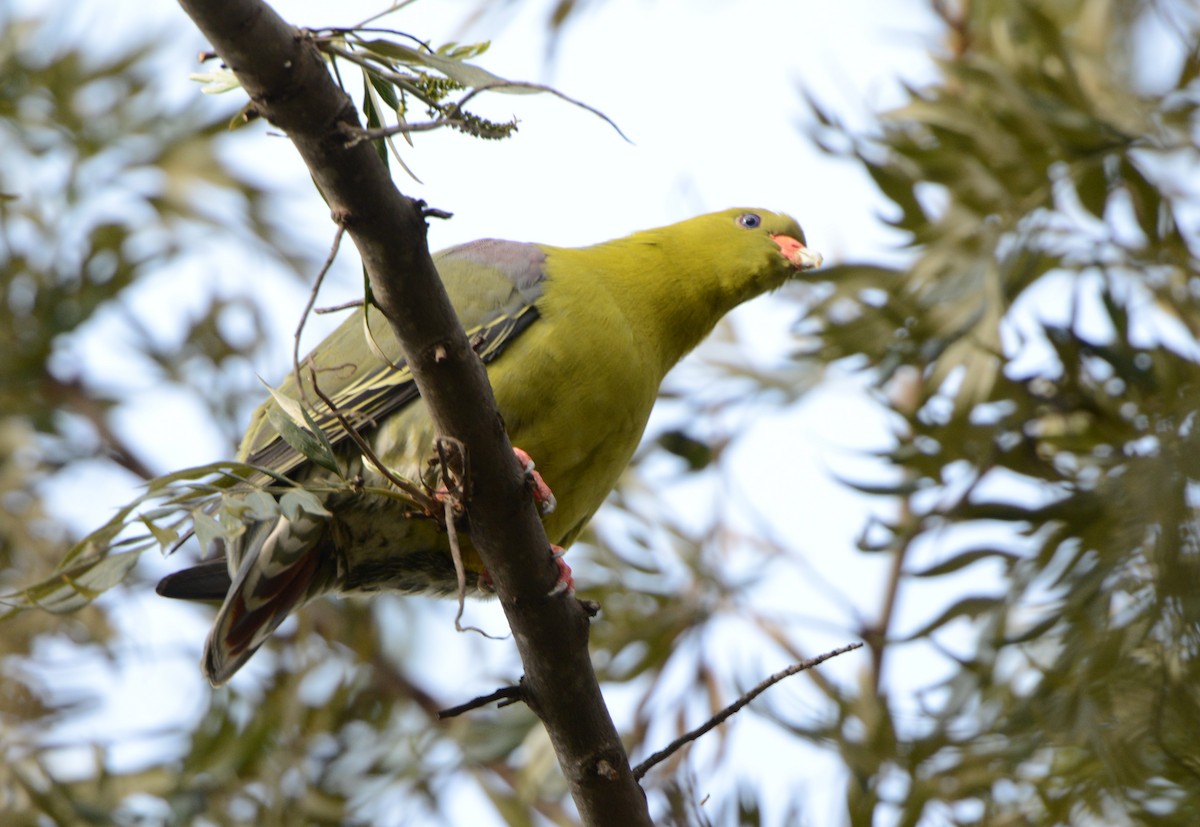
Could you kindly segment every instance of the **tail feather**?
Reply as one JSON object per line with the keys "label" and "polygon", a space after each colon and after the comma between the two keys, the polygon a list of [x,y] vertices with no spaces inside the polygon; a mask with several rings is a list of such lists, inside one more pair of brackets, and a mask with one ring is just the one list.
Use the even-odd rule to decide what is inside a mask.
{"label": "tail feather", "polygon": [[292,611],[329,589],[333,566],[331,558],[321,551],[328,524],[325,519],[302,513],[295,520],[280,516],[269,531],[251,531],[244,535],[249,544],[240,549],[239,566],[207,641],[202,664],[204,673],[212,685],[219,686],[228,681]]}
{"label": "tail feather", "polygon": [[205,601],[223,601],[232,585],[232,581],[225,558],[220,557],[168,575],[161,579],[156,587],[156,592],[161,596],[175,599]]}

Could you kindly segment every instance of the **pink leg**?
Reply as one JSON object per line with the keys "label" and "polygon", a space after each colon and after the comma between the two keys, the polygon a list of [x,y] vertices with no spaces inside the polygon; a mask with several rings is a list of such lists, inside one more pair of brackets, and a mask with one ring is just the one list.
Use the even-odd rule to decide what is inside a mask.
{"label": "pink leg", "polygon": [[551,514],[556,506],[556,500],[551,490],[537,471],[533,459],[523,450],[514,446],[513,451],[522,467],[532,490],[534,499],[539,508],[539,512],[543,515]]}
{"label": "pink leg", "polygon": [[566,550],[561,547],[553,544],[550,546],[552,555],[559,569],[559,578],[549,594],[556,595],[565,592],[568,596],[574,594],[574,583],[572,570],[563,558]]}

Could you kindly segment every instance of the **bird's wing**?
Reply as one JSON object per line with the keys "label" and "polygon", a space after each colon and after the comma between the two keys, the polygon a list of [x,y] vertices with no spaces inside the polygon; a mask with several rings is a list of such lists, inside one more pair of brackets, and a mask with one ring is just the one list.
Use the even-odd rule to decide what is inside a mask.
{"label": "bird's wing", "polygon": [[[302,392],[298,392],[293,374],[279,388],[280,395],[301,401],[317,426],[335,446],[347,439],[347,430],[335,413],[313,390],[309,365],[315,369],[319,391],[331,400],[335,408],[360,434],[367,434],[383,420],[420,396],[399,344],[382,312],[372,306],[366,310],[366,324],[361,311],[350,318],[301,362]],[[486,239],[447,249],[433,258],[473,348],[485,363],[492,361],[539,317],[536,301],[543,295],[545,252],[536,244]],[[286,442],[270,422],[269,412],[279,404],[272,398],[256,411],[240,452],[247,462],[285,475],[307,462],[306,457]]]}

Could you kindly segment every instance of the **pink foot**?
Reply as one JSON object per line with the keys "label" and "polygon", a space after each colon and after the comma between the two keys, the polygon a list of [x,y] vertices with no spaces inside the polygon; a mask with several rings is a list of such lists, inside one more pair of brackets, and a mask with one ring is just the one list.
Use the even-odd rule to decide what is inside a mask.
{"label": "pink foot", "polygon": [[555,585],[548,594],[552,596],[565,593],[569,596],[574,594],[574,583],[572,570],[563,558],[565,551],[562,547],[552,544],[550,547],[552,556],[559,569],[559,577]]}
{"label": "pink foot", "polygon": [[533,494],[534,499],[542,516],[552,513],[556,507],[556,500],[551,490],[537,471],[533,460],[527,452],[514,446],[513,450],[525,474]]}

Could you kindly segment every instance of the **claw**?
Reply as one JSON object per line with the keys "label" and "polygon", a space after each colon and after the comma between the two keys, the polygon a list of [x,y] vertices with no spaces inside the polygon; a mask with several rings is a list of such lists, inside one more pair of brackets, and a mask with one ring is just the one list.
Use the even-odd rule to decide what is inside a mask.
{"label": "claw", "polygon": [[567,563],[562,558],[566,551],[562,547],[552,544],[550,548],[552,557],[559,568],[559,577],[555,585],[547,595],[554,596],[565,593],[569,596],[574,594],[574,583],[572,571]]}
{"label": "claw", "polygon": [[533,494],[534,499],[538,506],[540,514],[544,516],[553,512],[556,507],[556,499],[552,491],[535,468],[535,463],[528,453],[514,445],[513,451],[521,465]]}

